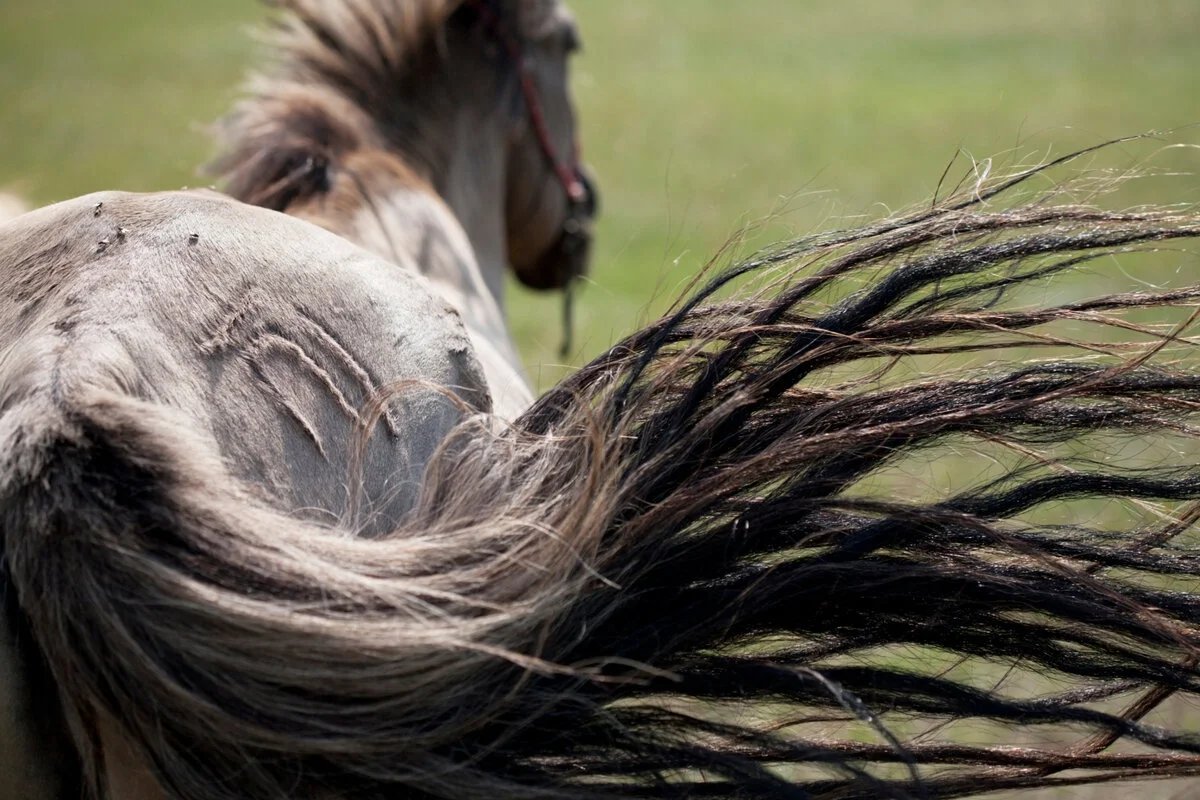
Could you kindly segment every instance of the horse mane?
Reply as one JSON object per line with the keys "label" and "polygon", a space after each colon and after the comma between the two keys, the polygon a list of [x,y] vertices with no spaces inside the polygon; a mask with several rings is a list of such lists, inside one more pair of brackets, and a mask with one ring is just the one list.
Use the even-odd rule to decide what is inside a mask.
{"label": "horse mane", "polygon": [[[1164,207],[1115,212],[1040,198],[1003,202],[1044,167],[956,193],[923,210],[863,227],[809,237],[721,271],[666,316],[622,341],[548,393],[508,429],[476,416],[459,426],[429,465],[418,505],[393,534],[368,540],[289,518],[254,501],[202,442],[190,441],[169,409],[108,392],[78,397],[61,420],[33,416],[9,423],[0,509],[13,584],[71,705],[105,709],[132,735],[171,795],[192,800],[298,797],[588,798],[944,798],[1016,788],[1200,774],[1200,736],[1180,724],[1151,724],[1145,717],[1171,696],[1200,697],[1200,558],[1193,549],[1200,485],[1193,444],[1200,374],[1173,359],[1190,345],[1187,314],[1163,328],[1144,320],[1200,301],[1200,287],[1132,292],[1012,306],[1019,289],[1106,258],[1200,236],[1200,213]],[[975,479],[943,493],[878,487],[890,468],[962,449],[987,451]],[[1008,740],[1048,729],[1072,745],[1007,747],[936,736],[943,726],[1004,724]],[[1117,523],[1054,512],[1083,498],[1129,505]],[[985,360],[947,375],[942,358],[965,352]],[[1013,346],[1041,347],[1045,359],[1005,363]],[[1150,465],[1128,453],[1161,441]],[[760,279],[731,296],[736,281]]]}
{"label": "horse mane", "polygon": [[367,149],[383,152],[388,137],[408,140],[426,115],[412,104],[412,88],[428,74],[441,51],[446,24],[463,0],[344,0],[336,3],[319,0],[270,0],[279,10],[265,36],[273,55],[272,67],[250,79],[247,95],[217,127],[221,153],[206,169],[222,179],[226,193],[242,201],[282,211],[297,200],[314,194],[326,187],[328,168],[345,154]]}
{"label": "horse mane", "polygon": [[[420,68],[427,59],[436,54],[445,25],[462,0],[344,0],[335,4],[318,0],[273,0],[285,12],[276,18],[271,40],[277,55],[279,78],[292,82],[327,86],[364,108],[401,98],[408,84],[421,78]],[[380,114],[387,114],[391,109],[380,109]]]}

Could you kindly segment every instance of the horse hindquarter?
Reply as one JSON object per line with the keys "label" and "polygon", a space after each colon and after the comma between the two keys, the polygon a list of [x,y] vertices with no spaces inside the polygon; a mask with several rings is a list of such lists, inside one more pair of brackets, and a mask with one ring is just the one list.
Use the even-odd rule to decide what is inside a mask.
{"label": "horse hindquarter", "polygon": [[[162,542],[203,542],[221,552],[271,530],[282,539],[304,532],[311,521],[367,532],[388,530],[410,505],[425,461],[471,405],[486,406],[485,384],[460,323],[418,280],[307,223],[207,194],[137,196],[105,193],[40,210],[0,228],[0,530],[12,604],[0,630],[0,798],[71,798],[68,737],[49,674],[51,667],[73,720],[83,761],[115,800],[143,800],[159,793],[135,741],[145,741],[167,708],[141,705],[145,685],[171,676],[180,664],[155,662],[154,630],[161,620],[144,610],[168,602],[194,611],[195,595],[163,597]],[[138,558],[128,537],[151,536],[156,557]],[[403,387],[391,403],[379,400],[391,385]],[[35,636],[21,637],[26,614]],[[256,525],[255,536],[238,530],[242,524]]]}

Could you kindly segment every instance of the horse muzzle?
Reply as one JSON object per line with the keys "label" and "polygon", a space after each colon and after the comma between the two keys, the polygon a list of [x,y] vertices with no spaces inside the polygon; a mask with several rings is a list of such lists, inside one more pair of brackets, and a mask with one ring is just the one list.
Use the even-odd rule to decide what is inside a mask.
{"label": "horse muzzle", "polygon": [[599,193],[587,168],[579,167],[577,176],[584,188],[583,198],[570,203],[567,215],[563,222],[560,236],[532,266],[526,269],[515,269],[516,276],[523,285],[536,290],[548,290],[563,289],[574,280],[587,274],[591,256],[594,222],[600,210]]}

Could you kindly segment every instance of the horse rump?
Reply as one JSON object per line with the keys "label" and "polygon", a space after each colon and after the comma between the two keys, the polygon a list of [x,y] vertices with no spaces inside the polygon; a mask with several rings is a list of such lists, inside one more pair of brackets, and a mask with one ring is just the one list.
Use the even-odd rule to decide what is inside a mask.
{"label": "horse rump", "polygon": [[428,466],[418,504],[392,534],[368,540],[289,518],[258,503],[164,409],[114,395],[92,397],[46,436],[10,436],[0,506],[14,584],[71,706],[111,713],[149,759],[170,794],[191,799],[307,797],[770,798],[956,797],[997,790],[1200,774],[1200,736],[1179,717],[1153,716],[1167,700],[1196,695],[1200,562],[1193,523],[1200,517],[1200,478],[1193,441],[1200,373],[1183,362],[1199,286],[1063,298],[1050,293],[1089,263],[1200,236],[1200,214],[1175,208],[1114,211],[1034,197],[1007,203],[1043,166],[956,193],[928,209],[861,228],[813,236],[720,272],[662,319],[627,338],[545,395],[510,428],[474,416],[455,429]]}

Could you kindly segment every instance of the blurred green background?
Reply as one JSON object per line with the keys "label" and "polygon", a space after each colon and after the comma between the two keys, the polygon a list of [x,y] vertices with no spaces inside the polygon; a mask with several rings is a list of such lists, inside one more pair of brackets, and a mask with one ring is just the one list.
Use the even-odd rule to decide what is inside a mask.
{"label": "blurred green background", "polygon": [[[665,307],[695,272],[735,237],[741,254],[783,238],[875,217],[928,199],[957,153],[956,173],[996,155],[997,169],[1150,129],[1179,129],[1170,142],[1200,142],[1200,65],[1200,0],[1013,0],[985,3],[930,0],[573,0],[586,44],[573,73],[587,157],[599,175],[605,198],[593,275],[578,301],[577,365]],[[117,4],[79,0],[0,0],[0,185],[41,204],[99,189],[153,190],[205,183],[195,170],[212,154],[205,126],[227,110],[258,48],[247,32],[265,13],[253,0],[125,0]],[[1115,149],[1101,166],[1136,167],[1151,153],[1156,170],[1183,174],[1169,182],[1139,181],[1119,201],[1200,203],[1200,150],[1149,143]],[[560,377],[558,299],[512,288],[511,319],[531,372],[542,387]],[[1055,797],[1200,797],[1200,789],[1185,784],[1058,793]],[[1113,270],[1114,289],[1144,278]],[[1179,265],[1171,258],[1155,269],[1165,274]]]}
{"label": "blurred green background", "polygon": [[[690,277],[745,225],[772,218],[740,247],[743,252],[785,237],[884,213],[928,198],[955,152],[1026,162],[1114,136],[1200,123],[1200,3],[1195,0],[1016,0],[968,3],[931,0],[741,0],[575,0],[586,45],[573,74],[587,157],[600,176],[606,200],[592,282],[579,301],[576,365],[666,305]],[[152,190],[204,183],[195,170],[211,153],[205,127],[229,106],[258,47],[247,32],[265,13],[252,0],[124,0],[118,4],[81,0],[0,0],[0,184],[41,203],[104,188]],[[513,290],[512,322],[532,373],[542,386],[558,378],[558,300]],[[1155,164],[1194,171],[1200,158],[1185,150]],[[1196,201],[1198,194],[1174,185],[1171,201]]]}

